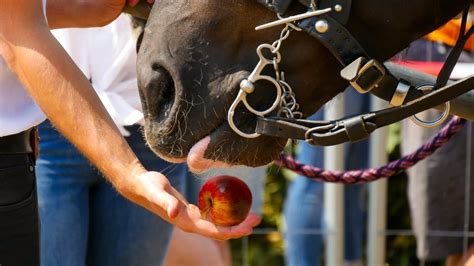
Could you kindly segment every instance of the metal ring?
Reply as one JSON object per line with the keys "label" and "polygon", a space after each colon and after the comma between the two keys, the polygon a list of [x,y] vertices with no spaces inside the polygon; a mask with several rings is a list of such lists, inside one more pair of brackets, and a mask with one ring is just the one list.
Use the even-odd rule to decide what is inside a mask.
{"label": "metal ring", "polygon": [[417,125],[426,128],[432,128],[437,126],[445,122],[448,117],[450,112],[451,106],[450,102],[449,101],[445,103],[445,109],[444,111],[437,119],[429,121],[425,121],[419,118],[418,118],[416,114],[410,117],[410,119]]}
{"label": "metal ring", "polygon": [[273,111],[279,107],[281,103],[282,93],[282,89],[280,88],[280,84],[273,78],[269,76],[263,75],[262,75],[256,78],[255,82],[262,80],[268,81],[272,83],[273,83],[276,93],[275,100],[274,100],[272,105],[267,109],[262,111],[260,111],[254,108],[248,103],[246,95],[242,98],[242,102],[250,112],[258,116],[262,117],[268,114]]}

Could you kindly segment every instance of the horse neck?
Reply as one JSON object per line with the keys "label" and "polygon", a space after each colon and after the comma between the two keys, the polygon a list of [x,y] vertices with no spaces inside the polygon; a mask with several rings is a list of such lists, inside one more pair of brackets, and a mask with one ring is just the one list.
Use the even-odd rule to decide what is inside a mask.
{"label": "horse neck", "polygon": [[470,2],[470,0],[412,0],[408,1],[400,0],[354,0],[350,19],[348,23],[348,28],[372,57],[382,60],[386,60],[409,45],[413,41],[436,29],[463,11],[463,10]]}

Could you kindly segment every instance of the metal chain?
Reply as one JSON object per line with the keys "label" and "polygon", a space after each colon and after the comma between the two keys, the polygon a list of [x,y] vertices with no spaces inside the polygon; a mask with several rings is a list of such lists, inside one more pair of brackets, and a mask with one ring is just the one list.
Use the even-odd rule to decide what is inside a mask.
{"label": "metal chain", "polygon": [[291,87],[285,80],[284,72],[280,71],[279,66],[279,62],[278,58],[282,58],[279,53],[283,41],[287,39],[290,35],[291,31],[295,30],[300,31],[301,29],[289,22],[281,32],[279,39],[272,43],[273,50],[271,52],[277,56],[273,58],[273,64],[275,72],[275,78],[280,85],[282,92],[282,96],[281,100],[280,109],[277,115],[284,116],[287,118],[302,118],[303,116],[302,112],[299,111],[299,105],[296,100],[296,96]]}
{"label": "metal chain", "polygon": [[[275,111],[280,115],[289,118],[300,118],[304,115],[299,111],[299,106],[296,101],[296,97],[291,87],[285,80],[284,73],[279,68],[279,64],[282,58],[280,52],[283,41],[287,39],[293,30],[302,30],[290,22],[284,21],[285,26],[281,32],[279,38],[271,44],[266,43],[262,44],[257,47],[257,53],[259,61],[254,69],[247,78],[242,80],[240,84],[240,89],[235,99],[229,108],[227,115],[229,126],[239,135],[246,138],[256,138],[262,135],[256,132],[247,133],[239,129],[234,119],[234,116],[239,104],[243,104],[248,111],[260,117],[263,117]],[[271,106],[264,110],[260,110],[253,107],[247,100],[247,96],[255,92],[255,82],[262,81],[272,82],[276,91],[275,98]],[[262,73],[268,65],[273,65],[275,73],[275,77],[268,76]],[[267,59],[268,53],[264,54],[264,50],[267,50],[273,55]]]}

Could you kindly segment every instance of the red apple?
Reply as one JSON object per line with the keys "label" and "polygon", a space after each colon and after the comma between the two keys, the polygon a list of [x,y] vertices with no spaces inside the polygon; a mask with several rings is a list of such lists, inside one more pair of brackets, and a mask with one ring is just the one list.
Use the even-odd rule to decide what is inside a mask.
{"label": "red apple", "polygon": [[252,194],[246,183],[235,177],[223,175],[225,176],[217,176],[210,179],[201,187],[198,199],[198,206],[203,218],[219,226],[231,226],[239,224],[247,217],[251,207],[252,201]]}

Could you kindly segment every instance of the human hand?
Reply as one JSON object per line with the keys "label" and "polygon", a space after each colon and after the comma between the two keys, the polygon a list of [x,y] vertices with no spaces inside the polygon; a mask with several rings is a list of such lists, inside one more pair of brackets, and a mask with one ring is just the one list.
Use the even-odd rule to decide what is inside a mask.
{"label": "human hand", "polygon": [[126,192],[122,191],[123,194],[132,201],[142,206],[158,215],[186,232],[196,233],[214,239],[223,240],[243,237],[251,234],[254,227],[260,223],[260,219],[256,214],[252,213],[239,225],[231,227],[227,227],[217,226],[210,222],[203,219],[197,206],[188,203],[182,195],[173,188],[165,176],[157,172],[145,172],[138,175],[135,180],[128,184],[129,188],[125,188]]}
{"label": "human hand", "polygon": [[[141,1],[139,0],[127,0],[128,4],[133,7],[134,6],[135,6]],[[154,3],[154,0],[146,0],[147,3],[152,4]]]}

